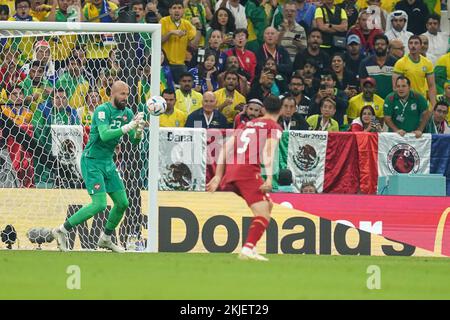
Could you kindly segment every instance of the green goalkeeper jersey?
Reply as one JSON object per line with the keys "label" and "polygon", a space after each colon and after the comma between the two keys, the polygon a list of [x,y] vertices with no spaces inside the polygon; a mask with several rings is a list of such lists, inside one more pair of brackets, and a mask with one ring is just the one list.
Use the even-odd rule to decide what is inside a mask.
{"label": "green goalkeeper jersey", "polygon": [[[89,140],[83,152],[84,156],[91,158],[102,159],[112,159],[116,148],[120,141],[122,135],[119,131],[122,126],[132,121],[134,116],[132,110],[128,108],[121,110],[114,107],[110,102],[106,102],[95,109],[93,116],[90,132]],[[110,138],[102,140],[100,136],[100,130],[106,126],[110,133]],[[134,130],[132,130],[129,135],[134,138]]]}

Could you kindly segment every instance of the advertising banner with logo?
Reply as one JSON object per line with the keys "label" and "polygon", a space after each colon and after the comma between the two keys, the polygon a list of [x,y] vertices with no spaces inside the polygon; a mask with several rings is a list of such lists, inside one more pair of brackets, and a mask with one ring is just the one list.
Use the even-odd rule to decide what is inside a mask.
{"label": "advertising banner with logo", "polygon": [[204,191],[206,187],[206,130],[201,129],[181,128],[176,129],[162,128],[160,130],[159,166],[160,170],[159,187],[160,190],[189,191]]}
{"label": "advertising banner with logo", "polygon": [[430,173],[431,134],[424,134],[421,138],[417,139],[414,134],[408,134],[402,137],[396,133],[379,133],[378,154],[378,170],[380,176],[386,176],[396,174],[404,174],[408,173],[413,174],[426,174]]}
{"label": "advertising banner with logo", "polygon": [[[444,197],[381,196],[308,194],[293,194],[273,193],[272,198],[275,202],[271,224],[258,245],[259,252],[273,253],[341,255],[418,256],[450,256],[450,221],[447,216],[450,211],[448,199]],[[250,211],[242,198],[228,192],[205,193],[201,192],[159,192],[159,250],[165,252],[238,252],[245,238],[252,219]],[[90,200],[86,190],[15,189],[14,193],[0,193],[0,225],[12,224],[17,231],[21,249],[31,249],[36,246],[28,241],[26,233],[30,228],[58,226],[69,216]],[[71,236],[71,246],[75,249],[90,249],[88,239],[98,237],[105,224],[105,213],[101,213],[74,230]],[[148,213],[148,192],[142,191],[142,214]],[[116,238],[126,239],[126,228],[118,227]],[[55,242],[43,245],[43,249],[56,249]],[[145,238],[147,233],[145,224],[141,229]],[[113,205],[108,198],[108,209]]]}

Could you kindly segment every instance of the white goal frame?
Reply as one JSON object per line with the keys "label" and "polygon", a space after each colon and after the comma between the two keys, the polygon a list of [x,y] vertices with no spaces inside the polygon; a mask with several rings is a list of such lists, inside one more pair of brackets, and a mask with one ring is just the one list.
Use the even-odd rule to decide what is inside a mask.
{"label": "white goal frame", "polygon": [[[152,46],[151,51],[151,96],[160,96],[161,49],[161,24],[117,23],[100,23],[78,22],[28,22],[6,21],[0,21],[0,30],[11,31],[36,31],[80,33],[85,32],[118,33],[151,33]],[[149,181],[148,188],[148,236],[146,252],[159,252],[158,238],[159,214],[157,198],[158,193],[159,167],[158,159],[159,141],[159,117],[150,116],[149,162],[148,177]]]}

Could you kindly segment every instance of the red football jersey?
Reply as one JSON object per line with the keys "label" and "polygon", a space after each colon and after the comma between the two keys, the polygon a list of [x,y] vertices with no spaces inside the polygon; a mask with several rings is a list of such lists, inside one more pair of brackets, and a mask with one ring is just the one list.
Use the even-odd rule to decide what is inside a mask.
{"label": "red football jersey", "polygon": [[255,179],[255,177],[261,173],[261,164],[263,157],[264,148],[267,138],[281,139],[282,129],[278,123],[273,120],[258,118],[246,123],[245,126],[235,130],[233,151],[228,154],[226,161],[226,172],[225,174],[227,182],[250,179]]}

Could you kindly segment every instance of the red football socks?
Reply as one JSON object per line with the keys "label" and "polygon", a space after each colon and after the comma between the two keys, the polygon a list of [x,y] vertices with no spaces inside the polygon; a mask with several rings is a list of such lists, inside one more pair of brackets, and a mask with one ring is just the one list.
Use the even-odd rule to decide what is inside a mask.
{"label": "red football socks", "polygon": [[244,246],[249,248],[252,249],[256,246],[256,244],[260,239],[267,228],[269,224],[269,221],[265,218],[261,216],[258,216],[254,217],[250,226],[246,242],[245,242]]}

